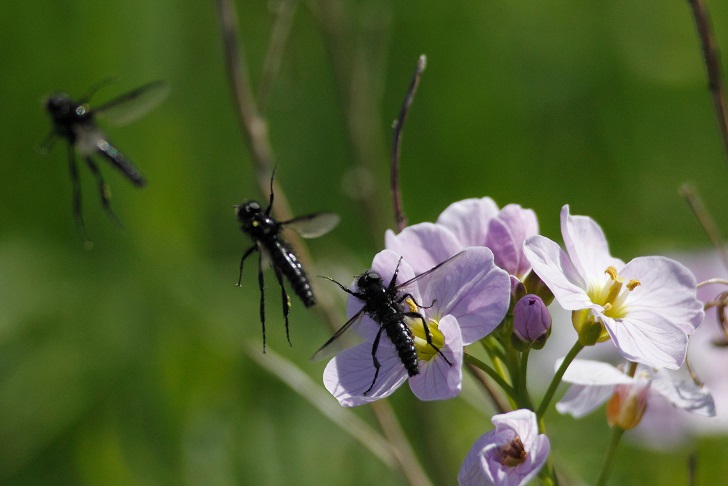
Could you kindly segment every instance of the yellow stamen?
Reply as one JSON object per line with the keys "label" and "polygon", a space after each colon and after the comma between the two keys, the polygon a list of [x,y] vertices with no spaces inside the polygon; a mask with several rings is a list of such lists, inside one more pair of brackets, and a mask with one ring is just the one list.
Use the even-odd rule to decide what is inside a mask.
{"label": "yellow stamen", "polygon": [[615,267],[613,266],[608,266],[606,270],[605,269],[605,273],[609,275],[612,280],[614,280],[617,278],[618,274],[618,273]]}
{"label": "yellow stamen", "polygon": [[636,287],[641,285],[641,283],[640,281],[635,279],[631,279],[626,285],[626,288],[627,286],[628,290],[633,291]]}

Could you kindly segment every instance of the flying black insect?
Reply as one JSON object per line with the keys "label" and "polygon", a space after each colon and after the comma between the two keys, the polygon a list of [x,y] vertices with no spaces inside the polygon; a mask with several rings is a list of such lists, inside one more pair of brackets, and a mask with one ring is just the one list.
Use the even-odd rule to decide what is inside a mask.
{"label": "flying black insect", "polygon": [[258,273],[258,280],[260,292],[260,314],[263,336],[263,348],[265,352],[266,335],[265,328],[265,305],[263,267],[265,258],[273,269],[282,293],[282,305],[287,339],[290,345],[288,316],[290,309],[290,300],[283,284],[283,275],[287,278],[294,292],[301,300],[307,308],[315,305],[316,301],[308,278],[301,263],[289,244],[280,233],[285,228],[292,229],[305,238],[313,238],[321,236],[335,227],[339,221],[339,216],[332,213],[317,213],[298,217],[282,222],[277,221],[270,215],[274,199],[273,186],[273,174],[271,178],[271,188],[268,206],[264,209],[257,201],[247,200],[235,207],[237,217],[241,225],[241,229],[253,240],[253,244],[243,255],[240,262],[240,271],[237,286],[241,285],[244,260],[255,252],[259,252]]}
{"label": "flying black insect", "polygon": [[112,144],[96,124],[96,117],[105,117],[117,124],[121,124],[129,122],[145,113],[163,99],[167,92],[167,85],[160,81],[151,82],[116,98],[92,110],[87,104],[94,93],[109,82],[108,80],[96,85],[79,100],[75,101],[65,93],[54,93],[45,100],[45,108],[52,120],[53,128],[42,148],[46,151],[58,137],[67,141],[69,167],[73,188],[73,211],[80,237],[89,246],[90,242],[87,236],[82,214],[81,192],[75,154],[80,155],[95,177],[102,205],[110,219],[121,228],[122,226],[110,207],[110,192],[97,165],[92,156],[97,155],[105,159],[137,187],[143,187],[146,183],[145,178],[127,157]]}
{"label": "flying black insect", "polygon": [[382,333],[386,332],[387,336],[395,347],[398,355],[410,377],[419,374],[418,358],[414,340],[414,335],[404,318],[417,319],[422,321],[427,342],[451,367],[452,364],[432,341],[432,335],[426,320],[422,314],[412,310],[406,311],[407,305],[405,301],[409,298],[418,308],[429,308],[414,302],[414,297],[407,291],[407,287],[419,280],[443,269],[465,253],[461,252],[421,274],[416,276],[400,285],[396,284],[401,258],[390,281],[386,286],[380,274],[370,270],[366,271],[355,280],[357,289],[353,290],[330,278],[324,277],[338,285],[341,289],[363,302],[363,307],[332,336],[311,358],[315,361],[329,355],[331,346],[357,323],[362,316],[367,315],[380,326],[373,343],[371,353],[375,371],[374,376],[368,389],[362,393],[366,395],[372,390],[376,382],[381,365],[376,356]]}

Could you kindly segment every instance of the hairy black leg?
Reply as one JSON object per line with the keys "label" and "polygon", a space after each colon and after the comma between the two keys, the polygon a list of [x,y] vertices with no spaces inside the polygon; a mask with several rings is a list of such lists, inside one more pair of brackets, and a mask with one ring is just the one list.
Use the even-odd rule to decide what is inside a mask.
{"label": "hairy black leg", "polygon": [[258,270],[258,280],[260,292],[260,316],[262,329],[263,339],[263,352],[266,353],[266,341],[265,318],[265,310],[264,281],[262,263],[262,253],[259,253]]}
{"label": "hairy black leg", "polygon": [[428,306],[424,306],[417,303],[411,293],[405,293],[400,296],[396,301],[397,304],[401,304],[403,302],[408,298],[410,298],[417,308],[428,309],[432,308],[436,301],[436,299],[433,299],[432,303]]}
{"label": "hairy black leg", "polygon": [[365,294],[353,291],[342,284],[336,281],[329,277],[325,276],[319,276],[319,278],[323,278],[328,280],[334,283],[339,286],[342,290],[360,299],[365,300],[366,297]]}
{"label": "hairy black leg", "polygon": [[96,180],[102,205],[108,216],[119,228],[124,229],[124,227],[116,216],[111,208],[110,203],[109,189],[102,176],[98,168],[98,167],[90,156],[86,156],[84,159],[89,168],[92,172]]}
{"label": "hairy black leg", "polygon": [[400,257],[400,258],[394,272],[389,284],[387,288],[389,292],[393,292],[396,286],[396,281],[398,274],[399,268],[402,261],[403,257]]}
{"label": "hairy black leg", "polygon": [[373,343],[372,348],[371,354],[373,362],[375,368],[375,372],[374,377],[371,384],[367,390],[362,394],[365,396],[371,391],[375,383],[379,373],[381,366],[376,356],[380,340],[384,327],[382,326],[379,330]]}
{"label": "hairy black leg", "polygon": [[246,251],[242,257],[240,262],[240,266],[239,279],[236,286],[240,287],[241,285],[242,276],[244,261],[245,259],[258,249],[257,245],[254,245]]}
{"label": "hairy black leg", "polygon": [[274,265],[273,268],[282,293],[282,301],[283,315],[285,320],[285,324],[286,336],[290,347],[292,347],[289,334],[289,323],[290,301],[284,286],[282,274],[279,268]]}
{"label": "hairy black leg", "polygon": [[73,195],[73,212],[76,223],[78,233],[85,246],[89,246],[92,244],[87,235],[82,213],[82,201],[81,190],[77,166],[75,156],[75,150],[72,145],[68,144],[69,171],[71,176]]}
{"label": "hairy black leg", "polygon": [[270,189],[269,204],[265,211],[265,213],[268,217],[270,214],[272,209],[274,198],[273,186],[274,178],[276,168],[274,165],[273,171],[272,169],[270,184]]}
{"label": "hairy black leg", "polygon": [[422,321],[425,332],[426,340],[429,345],[448,363],[448,365],[452,366],[452,364],[436,345],[432,341],[432,335],[428,325],[425,318],[420,314],[416,312],[408,312],[404,314],[405,316],[414,319],[419,319]]}

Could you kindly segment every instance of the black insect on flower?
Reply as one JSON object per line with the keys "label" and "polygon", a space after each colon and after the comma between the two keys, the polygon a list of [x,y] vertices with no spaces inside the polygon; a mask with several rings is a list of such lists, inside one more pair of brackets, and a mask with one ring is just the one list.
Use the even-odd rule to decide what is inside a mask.
{"label": "black insect on flower", "polygon": [[256,201],[248,199],[235,207],[236,215],[241,224],[241,230],[252,239],[253,244],[243,255],[240,262],[240,272],[237,286],[241,285],[244,261],[255,252],[259,252],[258,271],[258,281],[260,292],[260,318],[262,327],[264,352],[266,343],[264,282],[263,269],[266,264],[272,267],[282,293],[282,306],[287,339],[290,345],[289,324],[290,300],[283,284],[283,276],[288,280],[294,292],[307,308],[315,305],[316,301],[306,272],[291,246],[281,234],[284,228],[292,229],[305,238],[315,238],[323,235],[335,227],[339,221],[339,216],[333,213],[318,213],[297,217],[287,221],[279,222],[270,215],[274,199],[273,186],[274,171],[271,177],[271,185],[268,205],[265,209]]}
{"label": "black insect on flower", "polygon": [[92,109],[88,104],[92,95],[110,81],[107,80],[96,85],[77,102],[65,93],[54,93],[45,100],[45,108],[52,120],[53,128],[42,148],[45,152],[57,138],[65,139],[68,146],[68,160],[73,189],[73,211],[80,237],[88,247],[91,244],[86,232],[82,214],[82,204],[80,183],[76,160],[76,154],[82,157],[94,176],[103,208],[111,220],[120,227],[122,226],[110,207],[110,191],[93,157],[99,156],[107,161],[137,187],[143,187],[146,183],[144,176],[124,154],[112,144],[96,124],[96,118],[104,118],[116,124],[123,124],[134,120],[152,108],[167,95],[167,84],[161,81],[151,82]]}

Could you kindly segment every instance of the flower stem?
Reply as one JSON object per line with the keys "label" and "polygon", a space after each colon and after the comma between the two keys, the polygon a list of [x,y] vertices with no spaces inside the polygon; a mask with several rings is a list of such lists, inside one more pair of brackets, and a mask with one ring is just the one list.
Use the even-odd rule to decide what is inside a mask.
{"label": "flower stem", "polygon": [[624,429],[615,426],[613,429],[612,437],[599,478],[596,484],[598,486],[603,486],[607,481],[619,442],[624,432]]}
{"label": "flower stem", "polygon": [[464,360],[485,372],[492,379],[512,398],[514,398],[516,394],[514,388],[507,383],[498,373],[485,363],[476,358],[468,353],[464,353]]}
{"label": "flower stem", "polygon": [[559,368],[553,378],[537,412],[537,416],[539,419],[542,417],[551,401],[565,372],[568,367],[578,354],[584,347],[578,340],[577,341],[563,360]]}

